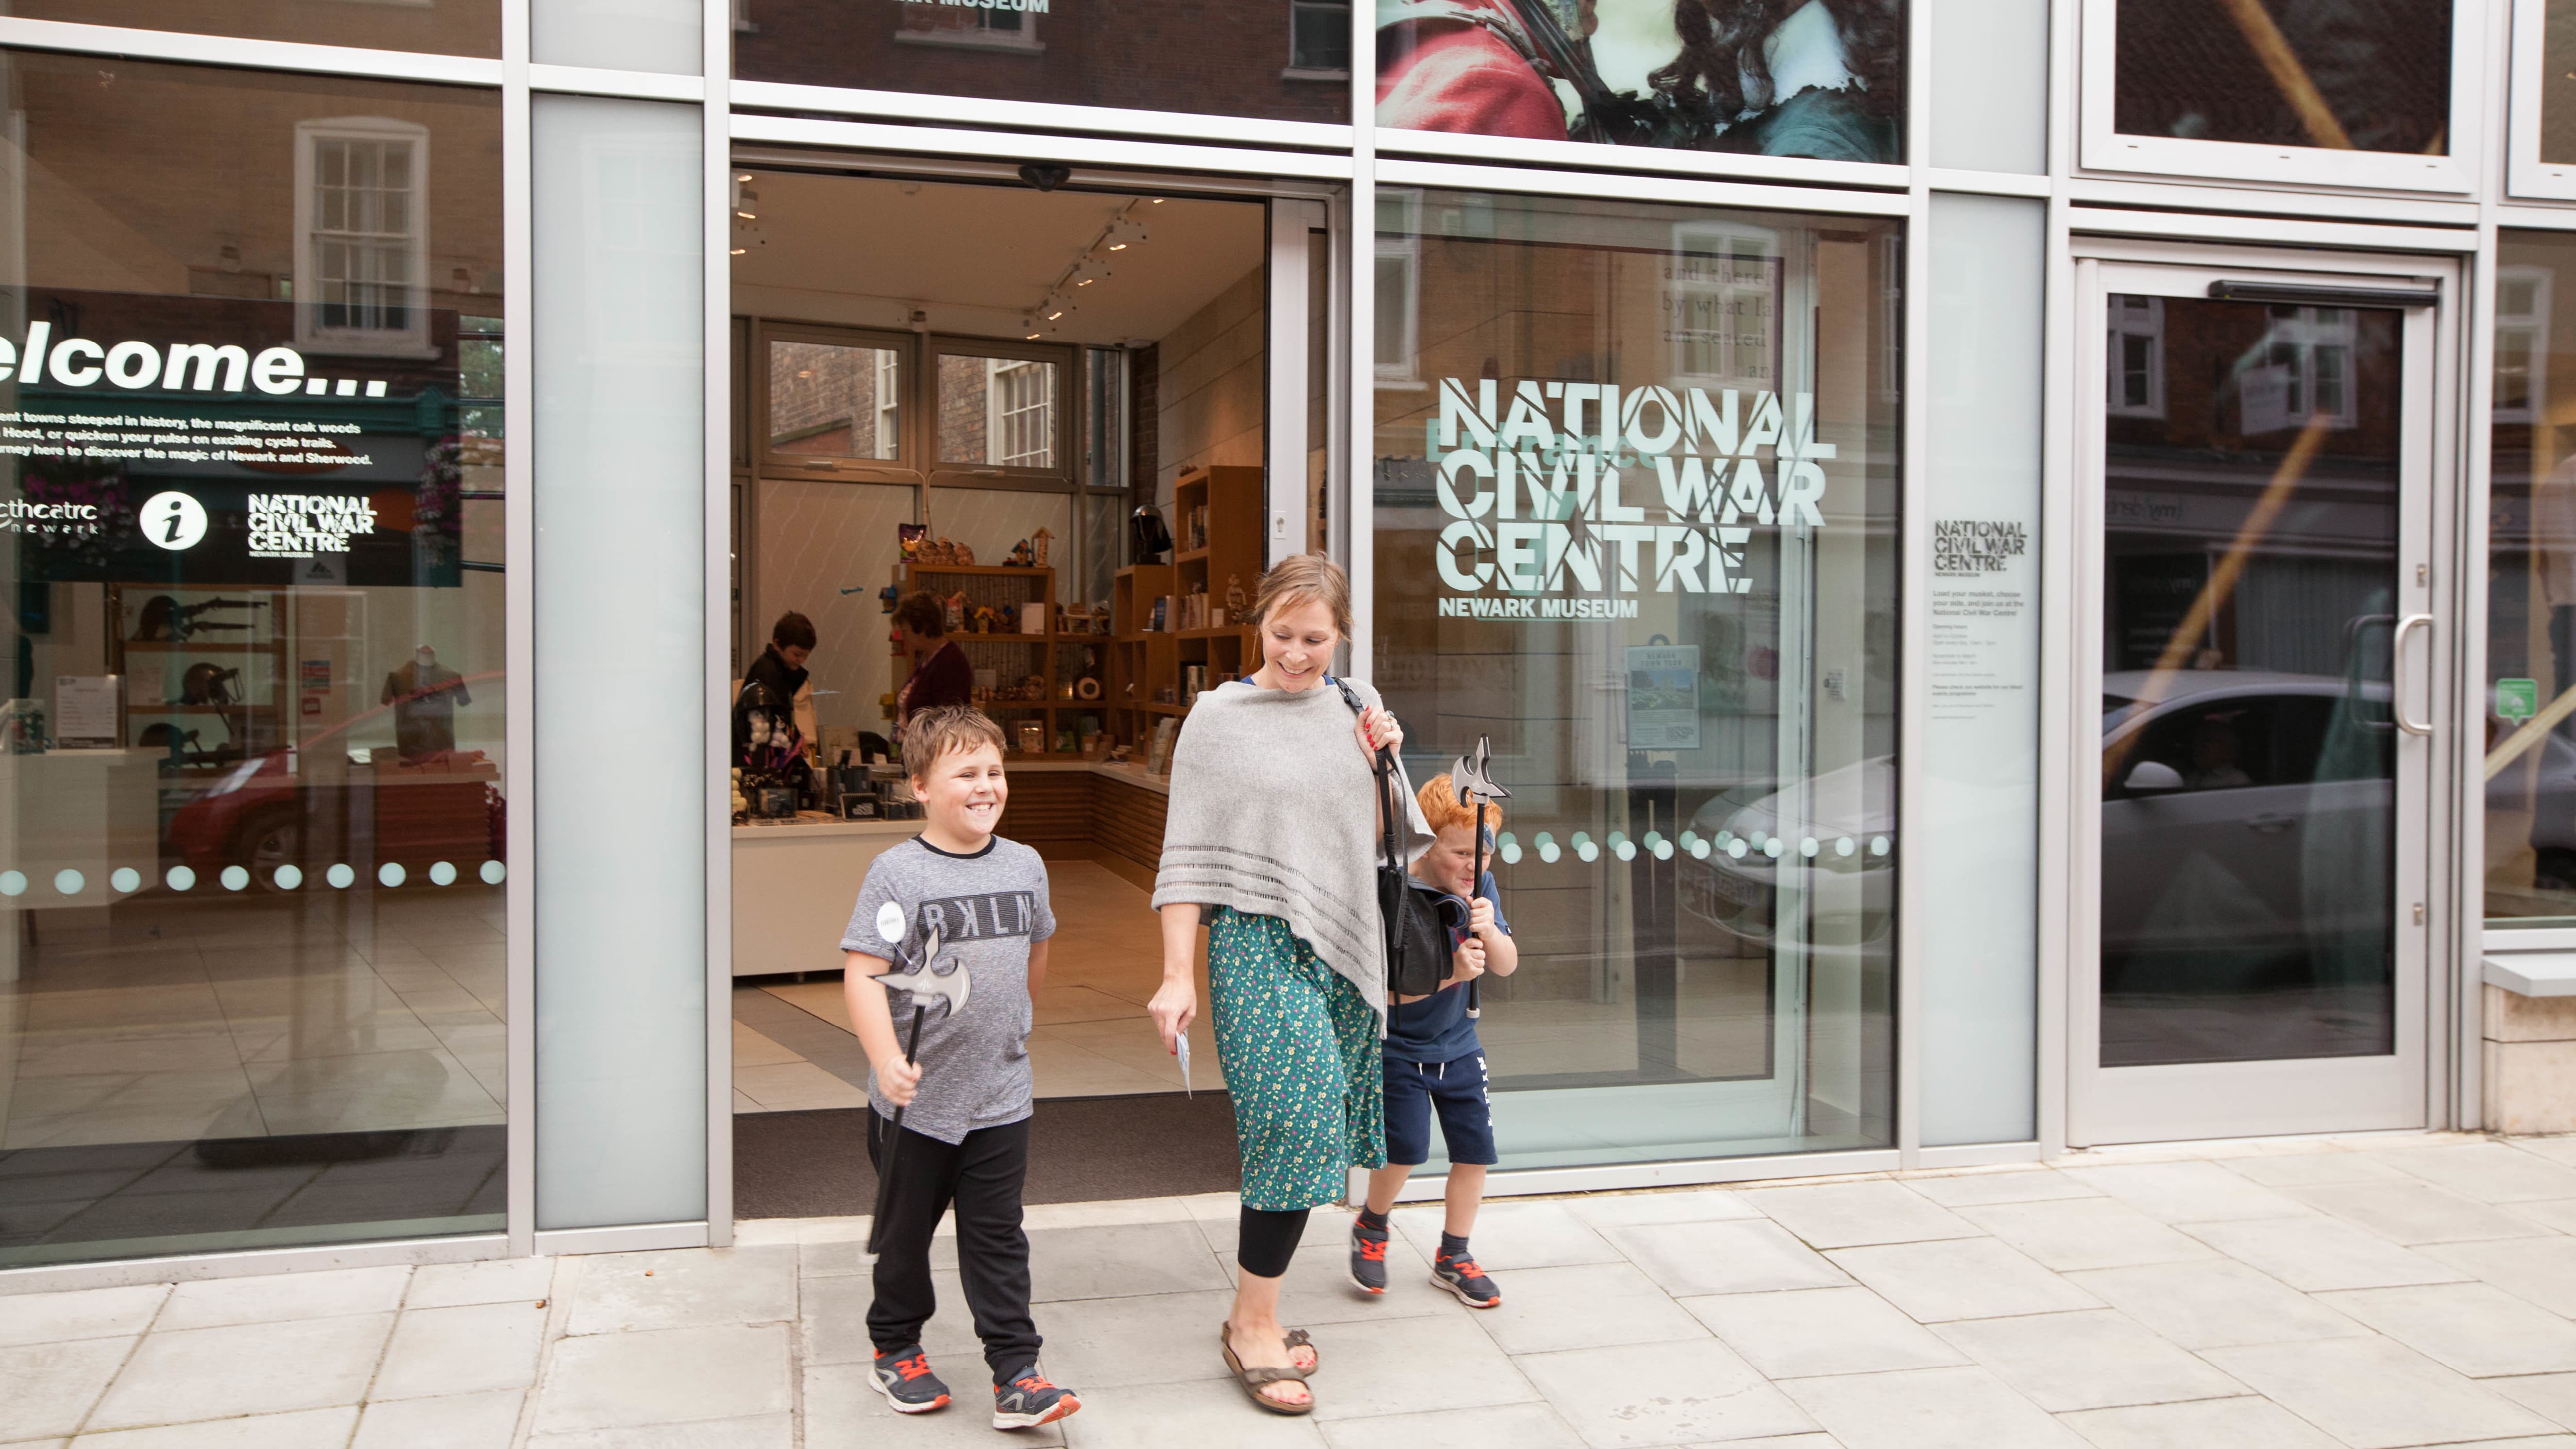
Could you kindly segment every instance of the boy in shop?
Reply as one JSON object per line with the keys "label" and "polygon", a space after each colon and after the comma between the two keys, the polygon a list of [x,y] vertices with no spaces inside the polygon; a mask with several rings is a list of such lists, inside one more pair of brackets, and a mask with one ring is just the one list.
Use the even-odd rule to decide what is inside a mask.
{"label": "boy in shop", "polygon": [[[993,1380],[995,1428],[1028,1428],[1061,1420],[1081,1408],[1078,1397],[1040,1374],[1022,1204],[1034,1099],[1027,1040],[1033,991],[1042,984],[1053,930],[1046,871],[1036,851],[995,835],[1007,797],[1001,727],[977,710],[951,706],[920,711],[906,725],[904,754],[925,815],[921,834],[885,852],[869,868],[843,941],[848,1012],[871,1065],[868,1149],[873,1165],[892,1176],[867,1322],[875,1350],[871,1381],[898,1414],[921,1414],[945,1408],[952,1398],[921,1348],[922,1329],[936,1308],[928,1251],[939,1220],[954,1206],[959,1274]],[[914,1005],[893,1003],[875,975],[924,967],[939,975],[967,971],[971,985],[963,1008],[928,1003],[915,1057],[904,1055]],[[921,959],[933,929],[942,941],[934,962]]]}
{"label": "boy in shop", "polygon": [[[1463,987],[1480,975],[1509,976],[1517,967],[1517,954],[1491,872],[1474,879],[1479,823],[1473,810],[1458,799],[1449,774],[1426,781],[1416,798],[1437,840],[1412,866],[1416,878],[1447,893],[1464,906],[1465,926],[1452,928],[1453,970],[1441,989],[1427,997],[1390,997],[1383,1053],[1384,1113],[1388,1165],[1372,1172],[1366,1201],[1353,1226],[1349,1271],[1356,1286],[1373,1295],[1387,1291],[1388,1215],[1406,1175],[1428,1159],[1430,1119],[1438,1117],[1449,1161],[1443,1230],[1431,1280],[1475,1309],[1500,1306],[1502,1295],[1469,1254],[1469,1240],[1488,1169],[1498,1161],[1492,1132],[1486,1063]],[[1485,804],[1482,825],[1487,832],[1500,827],[1500,807]]]}

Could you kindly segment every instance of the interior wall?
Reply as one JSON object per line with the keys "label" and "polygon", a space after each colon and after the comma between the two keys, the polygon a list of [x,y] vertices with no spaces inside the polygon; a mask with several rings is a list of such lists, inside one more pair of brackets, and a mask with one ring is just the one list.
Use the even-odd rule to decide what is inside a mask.
{"label": "interior wall", "polygon": [[1263,465],[1265,302],[1264,268],[1257,265],[1160,340],[1158,347],[1156,501],[1165,506],[1168,523],[1174,481],[1183,469],[1200,465]]}
{"label": "interior wall", "polygon": [[911,487],[802,480],[764,480],[760,485],[751,632],[764,647],[772,624],[788,609],[804,613],[814,624],[819,642],[808,663],[818,724],[886,734],[879,699],[892,689],[891,625],[877,594],[892,578],[898,547],[897,526],[914,520]]}

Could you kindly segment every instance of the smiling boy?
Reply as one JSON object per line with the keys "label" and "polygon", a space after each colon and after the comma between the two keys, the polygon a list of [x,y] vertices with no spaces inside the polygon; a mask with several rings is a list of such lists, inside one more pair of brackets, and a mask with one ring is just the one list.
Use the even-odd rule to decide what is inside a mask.
{"label": "smiling boy", "polygon": [[[954,1203],[959,1273],[995,1386],[995,1428],[1024,1428],[1054,1422],[1080,1409],[1079,1399],[1040,1375],[1022,1201],[1033,1105],[1027,1041],[1033,993],[1043,982],[1053,924],[1044,864],[1033,850],[995,835],[1008,793],[999,726],[975,709],[943,706],[914,714],[904,732],[904,752],[925,816],[921,835],[882,854],[868,871],[845,937],[845,994],[853,1024],[871,1064],[868,1154],[881,1173],[900,1131],[867,1322],[875,1349],[871,1382],[899,1414],[927,1413],[947,1406],[951,1395],[928,1364],[920,1339],[935,1304],[928,1250],[941,1216]],[[952,1012],[934,1006],[923,1024],[918,1056],[907,1062],[888,990],[871,977],[914,967],[970,973],[967,1004]],[[941,943],[936,961],[920,960],[933,931]],[[913,1008],[899,1008],[908,1032]]]}

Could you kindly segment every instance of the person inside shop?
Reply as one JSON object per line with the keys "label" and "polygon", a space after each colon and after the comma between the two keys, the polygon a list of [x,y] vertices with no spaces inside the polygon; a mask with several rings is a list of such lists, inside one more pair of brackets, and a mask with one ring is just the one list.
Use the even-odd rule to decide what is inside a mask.
{"label": "person inside shop", "polygon": [[974,679],[972,666],[958,645],[947,637],[945,610],[940,600],[928,592],[916,592],[901,600],[894,613],[899,645],[911,660],[911,675],[897,695],[895,724],[899,735],[908,717],[932,708],[971,706]]}
{"label": "person inside shop", "polygon": [[[794,610],[782,615],[773,626],[770,643],[744,674],[733,714],[733,742],[736,766],[751,770],[765,770],[802,754],[805,742],[819,737],[806,664],[818,641],[812,621]],[[770,729],[755,731],[751,717],[755,709],[767,711]]]}

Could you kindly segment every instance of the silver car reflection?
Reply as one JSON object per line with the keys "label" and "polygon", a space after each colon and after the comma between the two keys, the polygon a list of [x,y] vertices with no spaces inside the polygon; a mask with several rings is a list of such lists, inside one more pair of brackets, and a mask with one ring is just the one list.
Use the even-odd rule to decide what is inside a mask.
{"label": "silver car reflection", "polygon": [[1812,892],[1807,939],[1819,947],[1856,947],[1881,941],[1892,929],[1895,775],[1891,758],[1879,755],[1815,777],[1808,783],[1803,808],[1792,793],[1761,782],[1743,784],[1713,797],[1694,814],[1690,829],[1710,847],[1705,859],[1687,855],[1678,862],[1683,910],[1735,941],[1766,947],[1773,940],[1778,886],[1783,876],[1803,869]]}

